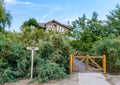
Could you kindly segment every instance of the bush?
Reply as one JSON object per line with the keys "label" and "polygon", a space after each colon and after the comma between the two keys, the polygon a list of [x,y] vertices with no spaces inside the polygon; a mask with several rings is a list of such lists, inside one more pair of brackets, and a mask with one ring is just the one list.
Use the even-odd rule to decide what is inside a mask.
{"label": "bush", "polygon": [[38,73],[37,78],[40,83],[41,82],[45,82],[49,80],[53,80],[63,78],[67,76],[67,73],[66,75],[64,67],[60,67],[60,65],[54,62],[48,60],[48,61],[45,62],[44,65],[42,64],[44,66],[40,66],[39,64],[37,71],[38,72],[37,75]]}
{"label": "bush", "polygon": [[116,73],[120,73],[120,47],[119,49],[120,43],[120,37],[112,37],[114,38],[109,37],[107,38],[106,38],[103,40],[98,41],[96,44],[96,45],[93,50],[94,50],[94,52],[98,55],[106,55],[107,59],[107,72]]}

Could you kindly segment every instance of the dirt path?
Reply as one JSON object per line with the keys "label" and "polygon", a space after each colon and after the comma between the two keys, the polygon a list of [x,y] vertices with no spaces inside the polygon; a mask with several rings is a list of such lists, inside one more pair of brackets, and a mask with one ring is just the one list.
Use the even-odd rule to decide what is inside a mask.
{"label": "dirt path", "polygon": [[71,78],[66,79],[56,80],[52,81],[42,84],[36,83],[38,82],[30,83],[29,84],[30,80],[22,80],[18,82],[12,83],[7,83],[3,85],[79,85],[79,82],[78,73],[74,73],[69,77]]}
{"label": "dirt path", "polygon": [[[43,84],[36,83],[38,82],[30,83],[30,80],[22,80],[18,82],[12,83],[6,83],[2,85],[80,85],[79,82],[80,84],[79,79],[79,73],[77,72],[78,73],[74,73],[69,77],[71,78],[65,79],[51,81]],[[108,82],[110,82],[111,85],[120,85],[120,75],[112,75],[106,74],[105,77]],[[89,84],[88,83],[88,85],[89,85]]]}
{"label": "dirt path", "polygon": [[120,85],[120,75],[112,75],[106,74],[106,76],[105,76],[108,81],[113,85]]}

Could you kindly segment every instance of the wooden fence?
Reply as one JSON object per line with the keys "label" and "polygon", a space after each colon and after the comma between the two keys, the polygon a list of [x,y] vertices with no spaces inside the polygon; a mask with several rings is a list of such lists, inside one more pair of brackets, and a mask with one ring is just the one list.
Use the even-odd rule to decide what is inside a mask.
{"label": "wooden fence", "polygon": [[[70,73],[71,73],[76,70],[100,70],[104,72],[105,74],[106,72],[106,56],[105,55],[101,56],[88,56],[90,55],[82,56],[78,56],[70,55]],[[83,61],[85,63],[85,67],[84,68],[80,68],[79,66]],[[75,66],[74,61],[75,58],[79,59],[79,61]],[[99,61],[95,61],[97,60],[101,61],[102,65],[102,66],[97,62]],[[89,66],[93,67],[94,68],[89,68]]]}

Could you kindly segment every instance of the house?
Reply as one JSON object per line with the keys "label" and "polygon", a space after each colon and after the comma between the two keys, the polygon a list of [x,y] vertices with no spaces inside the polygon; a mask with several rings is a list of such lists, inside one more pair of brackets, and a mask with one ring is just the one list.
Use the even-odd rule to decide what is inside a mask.
{"label": "house", "polygon": [[46,23],[40,23],[40,27],[46,30],[46,31],[51,30],[59,32],[65,32],[70,30],[71,26],[69,24],[67,25],[61,23],[55,20],[52,20]]}

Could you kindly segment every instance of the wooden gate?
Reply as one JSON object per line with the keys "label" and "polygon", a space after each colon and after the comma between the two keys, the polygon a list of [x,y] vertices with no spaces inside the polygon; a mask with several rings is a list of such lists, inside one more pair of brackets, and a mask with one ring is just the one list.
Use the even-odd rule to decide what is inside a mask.
{"label": "wooden gate", "polygon": [[[104,72],[105,74],[106,72],[106,56],[105,55],[101,56],[88,56],[90,55],[82,56],[76,56],[70,55],[70,73],[71,73],[76,70],[100,70]],[[79,59],[79,63],[78,61],[75,65],[74,63],[74,60],[75,58]],[[79,67],[80,65],[80,64],[84,63],[85,63],[85,64],[84,68]]]}

